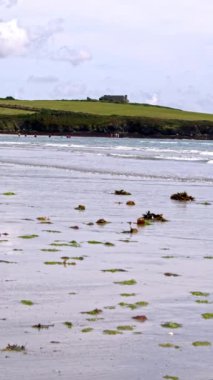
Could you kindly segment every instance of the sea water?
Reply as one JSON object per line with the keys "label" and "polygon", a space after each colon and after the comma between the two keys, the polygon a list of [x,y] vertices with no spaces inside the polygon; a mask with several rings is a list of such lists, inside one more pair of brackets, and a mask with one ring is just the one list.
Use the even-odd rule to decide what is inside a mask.
{"label": "sea water", "polygon": [[[212,319],[206,320],[201,317],[205,313],[213,313],[212,272],[213,220],[212,216],[213,198],[212,188],[213,182],[213,141],[94,138],[78,137],[26,137],[0,135],[0,279],[1,287],[0,310],[0,350],[9,344],[26,345],[27,354],[0,352],[1,373],[2,379],[18,380],[27,378],[47,380],[66,379],[141,380],[158,380],[166,376],[177,376],[181,380],[212,380],[212,346],[195,347],[191,344],[196,341],[207,341],[213,344]],[[130,225],[136,229],[136,219],[148,211],[164,214],[167,223],[154,223],[141,229],[134,235],[129,234]],[[76,266],[44,265],[49,261],[61,262],[63,256],[70,257],[82,256],[85,260],[76,262]],[[172,201],[170,195],[179,191],[186,191],[196,198],[194,202],[184,203]],[[133,331],[114,336],[104,335],[103,330],[114,330],[121,325],[135,326]],[[88,321],[89,316],[81,313],[96,308],[104,311],[96,322]],[[146,300],[149,306],[133,310],[121,306],[120,302],[133,303]],[[176,330],[163,328],[161,325],[169,321],[179,323],[183,326]],[[133,286],[122,286],[114,282],[133,279],[138,283]],[[60,246],[55,247],[50,244],[66,243],[76,240],[80,247]],[[115,196],[114,191],[120,189],[132,192],[130,197]],[[131,318],[137,315],[146,315],[148,319],[145,323],[136,322]],[[39,323],[52,325],[47,329],[39,331],[31,327]],[[209,293],[208,297],[196,297],[192,295],[193,290]],[[120,268],[127,271],[119,273],[106,273],[101,270]],[[98,227],[96,221],[102,217],[111,223]],[[41,224],[37,218],[42,216],[49,218],[51,224]],[[32,308],[19,303],[22,299],[34,301]],[[180,348],[162,348],[158,344],[172,343]],[[74,209],[81,203],[87,207],[83,213]],[[135,200],[135,207],[127,207],[126,200]],[[131,298],[123,298],[121,293],[136,293]],[[91,333],[85,334],[81,330],[88,327],[94,328]],[[73,322],[72,330],[64,326],[65,321]],[[33,239],[24,239],[19,236],[38,235]],[[177,277],[166,277],[165,273],[177,273]],[[196,299],[207,300],[207,304],[197,303]],[[15,196],[5,196],[6,192],[14,192]],[[104,246],[105,242],[112,242],[114,246]],[[89,241],[98,241],[103,244],[90,244]]]}

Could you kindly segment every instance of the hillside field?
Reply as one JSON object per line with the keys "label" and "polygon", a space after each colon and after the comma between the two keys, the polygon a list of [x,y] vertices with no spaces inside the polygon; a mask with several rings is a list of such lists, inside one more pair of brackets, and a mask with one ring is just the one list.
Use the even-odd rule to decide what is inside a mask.
{"label": "hillside field", "polygon": [[[136,104],[121,104],[105,103],[93,101],[62,101],[38,100],[34,101],[24,100],[0,100],[0,106],[4,106],[5,108],[0,108],[0,114],[14,115],[15,110],[10,109],[6,110],[7,105],[10,107],[21,107],[62,111],[99,115],[108,116],[114,115],[119,116],[144,117],[171,120],[178,120],[199,121],[204,120],[209,121],[213,121],[213,114],[189,112],[165,107]],[[22,115],[27,113],[22,111]]]}

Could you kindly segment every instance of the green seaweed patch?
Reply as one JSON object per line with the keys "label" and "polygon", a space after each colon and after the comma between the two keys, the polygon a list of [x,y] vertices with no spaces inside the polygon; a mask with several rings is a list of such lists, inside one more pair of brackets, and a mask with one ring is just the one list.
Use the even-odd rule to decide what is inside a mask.
{"label": "green seaweed patch", "polygon": [[166,328],[175,329],[183,327],[181,326],[183,325],[175,322],[166,322],[160,325],[164,328]]}
{"label": "green seaweed patch", "polygon": [[43,232],[52,233],[61,233],[61,231],[55,230],[43,230]]}
{"label": "green seaweed patch", "polygon": [[196,341],[191,344],[195,347],[201,347],[210,346],[213,344],[211,342],[205,341]]}
{"label": "green seaweed patch", "polygon": [[86,320],[89,322],[96,322],[102,320],[104,320],[104,318],[87,318]]}
{"label": "green seaweed patch", "polygon": [[[119,241],[126,243],[136,243],[139,241],[128,239],[119,239]],[[130,231],[127,232],[130,233]]]}
{"label": "green seaweed patch", "polygon": [[145,307],[149,305],[149,303],[145,301],[141,301],[134,303],[130,304],[130,303],[121,302],[120,301],[119,306],[127,308],[130,308],[132,310],[139,309],[137,308]]}
{"label": "green seaweed patch", "polygon": [[208,319],[213,319],[213,313],[205,313],[201,315],[203,316],[202,317],[207,320]]}
{"label": "green seaweed patch", "polygon": [[54,241],[56,242],[50,244],[50,246],[61,247],[73,247],[77,248],[81,246],[81,245],[74,240],[72,241],[71,241],[67,243],[62,242],[58,241]]}
{"label": "green seaweed patch", "polygon": [[211,303],[207,300],[201,300],[199,299],[195,301],[196,303],[201,304],[209,304]]}
{"label": "green seaweed patch", "polygon": [[63,323],[64,325],[65,326],[70,329],[73,327],[73,323],[68,321],[67,321]]}
{"label": "green seaweed patch", "polygon": [[211,203],[207,201],[203,201],[205,202],[202,202],[199,204],[207,206],[211,205]]}
{"label": "green seaweed patch", "polygon": [[116,245],[110,242],[103,242],[94,240],[90,240],[86,242],[89,244],[98,245],[104,245],[110,247],[114,246]]}
{"label": "green seaweed patch", "polygon": [[13,196],[17,194],[13,192],[12,192],[4,192],[3,195],[6,196]]}
{"label": "green seaweed patch", "polygon": [[129,325],[120,325],[122,326],[117,326],[117,330],[122,331],[133,331],[135,328],[135,326]]}
{"label": "green seaweed patch", "polygon": [[125,297],[131,297],[136,296],[136,293],[121,293],[120,296]]}
{"label": "green seaweed patch", "polygon": [[122,332],[117,330],[113,330],[107,329],[108,330],[103,330],[103,334],[108,335],[117,335],[122,334]]}
{"label": "green seaweed patch", "polygon": [[102,272],[107,273],[112,273],[123,272],[127,272],[127,271],[123,269],[111,268],[113,269],[108,269],[102,270]]}
{"label": "green seaweed patch", "polygon": [[180,347],[180,346],[169,343],[162,343],[158,345],[163,348],[172,348],[179,349]]}
{"label": "green seaweed patch", "polygon": [[52,224],[49,218],[44,216],[39,216],[41,217],[37,217],[37,220],[42,224]]}
{"label": "green seaweed patch", "polygon": [[0,240],[0,243],[4,243],[9,241],[8,240]]}
{"label": "green seaweed patch", "polygon": [[32,235],[23,235],[19,236],[19,238],[26,239],[31,239],[39,237],[39,236],[35,234],[30,234]]}
{"label": "green seaweed patch", "polygon": [[60,252],[60,250],[58,249],[53,249],[55,248],[50,249],[52,248],[48,249],[41,249],[42,252],[48,252],[52,253],[56,252]]}
{"label": "green seaweed patch", "polygon": [[179,380],[179,377],[166,375],[166,376],[163,377],[163,379],[172,380]]}
{"label": "green seaweed patch", "polygon": [[7,352],[26,352],[26,349],[24,345],[16,345],[16,344],[14,345],[8,344],[5,348],[0,351]]}
{"label": "green seaweed patch", "polygon": [[31,306],[35,304],[30,300],[21,300],[20,303],[27,306]]}
{"label": "green seaweed patch", "polygon": [[53,242],[55,243],[51,243],[50,246],[59,247],[70,247],[70,244],[68,243],[63,243]]}
{"label": "green seaweed patch", "polygon": [[116,308],[116,306],[107,306],[105,307],[104,308],[104,309],[111,310],[117,309]]}
{"label": "green seaweed patch", "polygon": [[103,311],[101,309],[97,309],[97,308],[90,311],[82,312],[81,313],[81,314],[96,315],[98,315],[102,313]]}
{"label": "green seaweed patch", "polygon": [[89,327],[82,329],[81,332],[84,333],[88,333],[93,331],[94,329],[90,327]]}
{"label": "green seaweed patch", "polygon": [[199,297],[208,297],[209,295],[209,293],[205,292],[197,291],[193,291],[190,293],[194,296]]}
{"label": "green seaweed patch", "polygon": [[69,244],[71,247],[75,247],[76,248],[81,247],[81,246],[77,241],[73,240],[69,242]]}
{"label": "green seaweed patch", "polygon": [[114,284],[130,286],[137,284],[137,281],[133,279],[129,279],[131,280],[120,281],[114,282]]}
{"label": "green seaweed patch", "polygon": [[105,242],[104,245],[110,247],[116,246],[115,245],[115,244],[110,242]]}
{"label": "green seaweed patch", "polygon": [[53,265],[51,266],[58,265],[63,265],[64,267],[69,266],[74,266],[77,264],[74,262],[67,262],[65,259],[63,262],[57,261],[47,261],[43,263],[46,265]]}
{"label": "green seaweed patch", "polygon": [[89,242],[88,240],[88,244],[95,244],[93,245],[104,244],[102,242],[94,240],[90,240]]}
{"label": "green seaweed patch", "polygon": [[204,259],[213,259],[213,256],[204,256]]}
{"label": "green seaweed patch", "polygon": [[67,294],[72,295],[77,295],[77,293],[75,292],[70,292]]}
{"label": "green seaweed patch", "polygon": [[71,257],[72,260],[83,261],[84,260],[84,256],[80,256],[76,257]]}

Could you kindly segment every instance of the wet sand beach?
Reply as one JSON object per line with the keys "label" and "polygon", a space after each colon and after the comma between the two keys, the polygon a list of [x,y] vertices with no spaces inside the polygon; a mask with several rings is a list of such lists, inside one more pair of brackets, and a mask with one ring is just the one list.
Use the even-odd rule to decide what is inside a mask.
{"label": "wet sand beach", "polygon": [[[127,139],[112,139],[72,138],[68,143],[65,139],[57,137],[49,141],[47,137],[34,137],[1,136],[0,147],[0,279],[1,287],[0,310],[0,358],[1,378],[5,380],[104,379],[157,380],[161,379],[200,380],[213,380],[212,348],[213,340],[213,284],[212,279],[213,247],[213,201],[212,142],[169,142],[146,140],[141,142]],[[137,226],[137,220],[149,211],[164,216],[168,222],[152,221],[146,226]],[[171,194],[185,191],[196,199],[190,202],[178,202],[170,199]],[[115,191],[123,189],[132,195],[115,195]],[[109,223],[96,224],[100,218]],[[126,203],[131,200],[136,204],[130,207]],[[130,233],[130,228],[137,229],[138,233]],[[75,209],[84,204],[85,210]]]}

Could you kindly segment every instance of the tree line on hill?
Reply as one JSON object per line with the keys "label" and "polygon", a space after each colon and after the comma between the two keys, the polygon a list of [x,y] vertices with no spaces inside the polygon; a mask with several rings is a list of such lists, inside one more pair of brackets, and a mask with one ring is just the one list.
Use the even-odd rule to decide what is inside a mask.
{"label": "tree line on hill", "polygon": [[40,134],[54,135],[90,135],[107,136],[117,134],[121,137],[162,138],[183,138],[206,139],[213,139],[213,122],[209,121],[196,121],[174,120],[169,120],[157,118],[122,116],[108,116],[62,111],[42,110],[33,114],[21,116],[0,116],[0,133]]}

